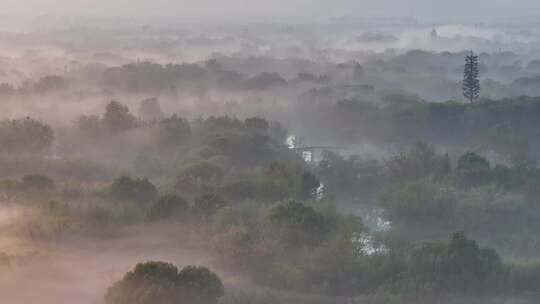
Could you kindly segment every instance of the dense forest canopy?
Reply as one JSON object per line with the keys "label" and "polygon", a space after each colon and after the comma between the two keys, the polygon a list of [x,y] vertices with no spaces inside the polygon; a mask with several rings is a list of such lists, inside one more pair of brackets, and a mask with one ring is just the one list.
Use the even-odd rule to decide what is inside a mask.
{"label": "dense forest canopy", "polygon": [[295,303],[392,304],[537,303],[540,297],[540,27],[536,19],[523,18],[481,22],[428,21],[412,18],[354,18],[343,14],[316,21],[304,19],[261,21],[210,22],[164,17],[66,17],[47,15],[19,20],[8,28],[9,18],[0,21],[0,288],[5,303],[82,304],[192,304]]}

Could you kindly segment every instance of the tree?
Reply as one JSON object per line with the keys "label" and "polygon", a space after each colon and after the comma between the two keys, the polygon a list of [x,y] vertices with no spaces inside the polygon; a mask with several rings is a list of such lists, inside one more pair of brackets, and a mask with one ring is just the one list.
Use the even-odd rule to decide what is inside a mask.
{"label": "tree", "polygon": [[132,128],[135,124],[135,118],[129,111],[128,107],[114,100],[106,105],[106,111],[103,118],[103,122],[108,129],[114,131],[123,131]]}
{"label": "tree", "polygon": [[5,120],[0,122],[0,152],[13,153],[26,153],[37,154],[51,151],[50,150],[54,140],[54,133],[51,127],[29,117],[26,118],[13,120]]}
{"label": "tree", "polygon": [[468,152],[464,154],[458,159],[457,166],[457,170],[489,170],[491,166],[488,160],[487,160],[481,156],[474,152]]}
{"label": "tree", "polygon": [[150,262],[137,264],[134,270],[127,273],[122,280],[116,283],[109,288],[105,296],[105,304],[178,304],[182,303],[199,304],[212,304],[217,303],[218,299],[224,295],[224,288],[221,279],[207,268],[203,267],[187,266],[179,272],[177,267],[167,262]]}
{"label": "tree", "polygon": [[146,179],[133,179],[127,176],[123,176],[116,179],[111,186],[110,191],[111,195],[116,199],[121,200],[132,201],[140,203],[147,203],[154,199],[157,195],[158,191],[156,187]]}
{"label": "tree", "polygon": [[278,224],[283,227],[303,230],[310,233],[321,234],[328,231],[330,227],[329,223],[327,223],[323,215],[314,210],[313,208],[293,200],[283,204],[281,204],[271,209],[269,216],[271,222]]}
{"label": "tree", "polygon": [[297,202],[293,200],[276,206],[271,209],[268,215],[268,219],[274,226],[280,241],[287,245],[296,248],[300,248],[304,246],[312,246],[318,244],[335,228],[333,223],[326,219],[324,215],[320,213],[310,206]]}
{"label": "tree", "polygon": [[449,278],[450,287],[460,288],[464,290],[472,288],[475,283],[479,283],[485,280],[491,275],[499,274],[502,270],[502,265],[500,257],[494,249],[480,247],[476,241],[469,239],[462,230],[453,234],[451,239],[448,244],[448,248],[442,260],[442,269]]}
{"label": "tree", "polygon": [[178,281],[185,291],[187,298],[191,300],[191,303],[216,303],[219,298],[224,295],[224,287],[219,277],[214,273],[205,267],[187,266],[180,271],[178,275]]}
{"label": "tree", "polygon": [[491,165],[488,160],[484,158],[476,153],[472,152],[468,152],[458,158],[457,167],[454,173],[455,182],[459,186],[466,188],[474,187],[483,185],[491,182],[493,178]]}
{"label": "tree", "polygon": [[475,101],[479,98],[480,90],[479,71],[479,67],[478,56],[471,51],[469,55],[467,55],[465,59],[464,76],[462,87],[464,97],[471,102]]}
{"label": "tree", "polygon": [[170,117],[161,120],[158,125],[158,139],[160,144],[172,146],[180,145],[188,139],[192,133],[190,124],[187,120],[174,114]]}
{"label": "tree", "polygon": [[408,260],[409,266],[409,277],[413,277],[420,282],[422,282],[438,289],[449,290],[460,290],[462,291],[487,287],[486,283],[491,283],[495,281],[489,281],[498,277],[503,273],[503,266],[500,257],[496,251],[490,248],[482,247],[474,240],[469,239],[464,232],[460,231],[453,234],[451,238],[448,242],[430,242],[418,244],[410,253]]}

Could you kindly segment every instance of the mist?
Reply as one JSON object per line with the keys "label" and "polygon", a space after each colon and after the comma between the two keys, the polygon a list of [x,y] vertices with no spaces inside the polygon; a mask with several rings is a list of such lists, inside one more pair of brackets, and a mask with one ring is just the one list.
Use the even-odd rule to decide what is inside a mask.
{"label": "mist", "polygon": [[256,21],[259,17],[269,21],[271,17],[284,20],[323,21],[338,17],[363,18],[376,17],[380,18],[405,17],[412,17],[432,22],[453,20],[454,21],[471,21],[480,18],[484,21],[530,16],[540,13],[535,1],[531,0],[508,1],[504,0],[482,0],[450,2],[440,1],[414,0],[406,3],[387,0],[380,1],[364,0],[360,1],[342,0],[330,3],[326,1],[314,0],[272,1],[255,1],[233,0],[217,4],[210,0],[198,1],[184,0],[178,1],[161,0],[157,1],[139,1],[135,3],[125,0],[106,1],[102,0],[95,1],[85,0],[67,1],[45,0],[30,0],[24,3],[17,1],[7,0],[2,2],[0,7],[4,15],[27,16],[52,15],[75,16],[107,16],[136,17],[165,16],[189,18],[193,21]]}
{"label": "mist", "polygon": [[533,0],[409,1],[372,0],[210,1],[5,0],[0,3],[0,262],[0,291],[4,302],[12,304],[242,304],[389,303],[393,304],[538,303],[540,292],[540,140],[540,22],[540,5]]}

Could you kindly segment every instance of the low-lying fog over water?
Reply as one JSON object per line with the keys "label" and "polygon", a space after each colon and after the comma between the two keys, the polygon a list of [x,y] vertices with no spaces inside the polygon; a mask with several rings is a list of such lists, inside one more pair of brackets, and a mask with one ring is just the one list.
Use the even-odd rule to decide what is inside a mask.
{"label": "low-lying fog over water", "polygon": [[214,1],[34,0],[20,1],[4,0],[0,2],[0,220],[0,303],[12,304],[414,304],[528,304],[540,301],[540,21],[540,4],[531,0],[410,1],[370,0]]}

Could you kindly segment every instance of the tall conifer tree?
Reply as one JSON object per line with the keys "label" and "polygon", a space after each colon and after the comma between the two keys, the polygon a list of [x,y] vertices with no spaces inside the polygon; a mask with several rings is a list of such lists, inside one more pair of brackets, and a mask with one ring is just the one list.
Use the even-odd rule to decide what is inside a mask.
{"label": "tall conifer tree", "polygon": [[479,62],[478,56],[471,51],[469,55],[467,55],[465,59],[464,76],[462,87],[464,97],[471,102],[475,101],[479,98],[480,92],[479,70],[478,66]]}

